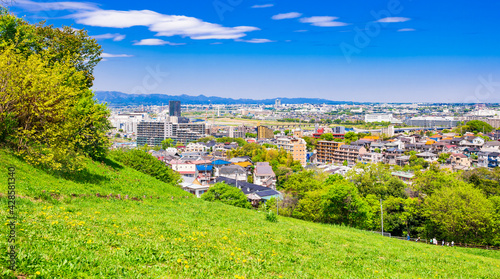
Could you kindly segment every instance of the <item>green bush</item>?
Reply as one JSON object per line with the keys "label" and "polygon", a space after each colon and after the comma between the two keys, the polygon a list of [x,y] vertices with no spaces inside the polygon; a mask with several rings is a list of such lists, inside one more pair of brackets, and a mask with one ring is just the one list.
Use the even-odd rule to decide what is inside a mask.
{"label": "green bush", "polygon": [[266,214],[266,220],[270,222],[276,223],[278,220],[276,213],[275,213],[272,211],[268,211]]}
{"label": "green bush", "polygon": [[177,186],[181,180],[180,174],[179,174],[168,167],[162,162],[150,154],[144,151],[139,149],[125,150],[117,149],[119,150],[113,150],[110,154],[111,157],[127,166],[132,168],[143,173],[151,176],[159,180],[164,182],[173,184]]}
{"label": "green bush", "polygon": [[226,184],[222,182],[223,183],[217,183],[201,196],[202,199],[208,201],[219,201],[223,203],[239,207],[246,208],[251,208],[251,204],[248,202],[247,198],[243,192],[239,189],[235,187]]}

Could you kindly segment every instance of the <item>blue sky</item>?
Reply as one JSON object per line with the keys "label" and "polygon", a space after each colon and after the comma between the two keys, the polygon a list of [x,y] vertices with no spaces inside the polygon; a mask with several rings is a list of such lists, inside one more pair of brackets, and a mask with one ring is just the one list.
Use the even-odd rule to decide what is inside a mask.
{"label": "blue sky", "polygon": [[61,2],[16,0],[10,10],[32,22],[44,20],[56,26],[69,25],[79,29],[85,28],[103,46],[103,60],[96,68],[94,89],[138,93],[153,93],[201,95],[242,98],[313,97],[347,101],[402,102],[500,102],[500,1],[448,1],[391,0],[311,1],[281,0],[135,1]]}

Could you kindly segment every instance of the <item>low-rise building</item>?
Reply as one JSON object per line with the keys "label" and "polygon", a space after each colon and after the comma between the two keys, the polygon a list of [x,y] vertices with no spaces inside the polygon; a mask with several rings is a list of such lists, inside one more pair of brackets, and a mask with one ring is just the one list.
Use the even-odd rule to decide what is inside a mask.
{"label": "low-rise building", "polygon": [[339,149],[334,152],[334,161],[337,163],[342,163],[346,160],[349,164],[353,164],[360,160],[362,155],[367,152],[365,148],[366,147],[361,146],[349,145],[342,145]]}

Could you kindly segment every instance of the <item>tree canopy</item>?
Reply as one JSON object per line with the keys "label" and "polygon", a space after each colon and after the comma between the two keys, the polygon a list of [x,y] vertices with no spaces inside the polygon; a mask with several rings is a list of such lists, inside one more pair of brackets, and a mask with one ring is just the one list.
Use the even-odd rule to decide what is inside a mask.
{"label": "tree canopy", "polygon": [[109,111],[105,105],[96,103],[93,92],[89,89],[93,81],[92,70],[100,59],[101,48],[83,31],[76,31],[68,27],[61,29],[42,25],[32,25],[0,8],[0,85],[0,122],[5,124],[0,127],[0,144],[11,148],[28,162],[37,165],[41,165],[57,170],[64,169],[73,170],[80,169],[83,156],[89,156],[95,159],[101,159],[105,156],[109,143],[106,133],[111,128],[108,119]]}

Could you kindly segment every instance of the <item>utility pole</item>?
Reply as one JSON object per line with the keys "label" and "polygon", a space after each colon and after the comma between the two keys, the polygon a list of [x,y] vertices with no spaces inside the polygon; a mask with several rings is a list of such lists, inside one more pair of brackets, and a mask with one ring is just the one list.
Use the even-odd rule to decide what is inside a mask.
{"label": "utility pole", "polygon": [[381,215],[381,228],[382,236],[384,235],[383,220],[383,210],[382,199],[380,199]]}

